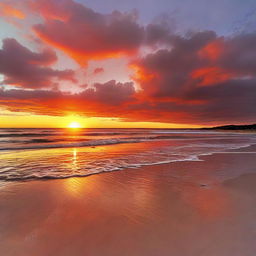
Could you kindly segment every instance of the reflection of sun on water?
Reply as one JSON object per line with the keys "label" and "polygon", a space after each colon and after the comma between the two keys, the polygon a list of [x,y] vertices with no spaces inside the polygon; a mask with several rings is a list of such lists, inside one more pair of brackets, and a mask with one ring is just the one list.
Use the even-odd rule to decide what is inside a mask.
{"label": "reflection of sun on water", "polygon": [[73,150],[73,168],[76,169],[77,169],[77,150],[75,147]]}
{"label": "reflection of sun on water", "polygon": [[[71,195],[77,197],[81,197],[88,193],[92,191],[93,187],[92,184],[90,184],[86,178],[74,177],[72,177],[65,180],[64,181],[65,190]],[[79,149],[75,148],[73,148],[71,152],[71,157],[68,164],[67,168],[69,168],[71,176],[73,173],[73,175],[80,174],[79,171],[80,166],[79,165]]]}

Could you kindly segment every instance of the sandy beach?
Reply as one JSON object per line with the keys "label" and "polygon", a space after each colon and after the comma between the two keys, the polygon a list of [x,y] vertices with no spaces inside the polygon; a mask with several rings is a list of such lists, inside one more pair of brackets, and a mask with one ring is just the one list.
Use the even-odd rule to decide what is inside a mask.
{"label": "sandy beach", "polygon": [[[201,157],[202,161],[191,161],[157,165],[100,174],[82,178],[19,182],[11,182],[0,188],[0,247],[1,255],[10,256],[58,256],[81,256],[110,256],[129,255],[138,256],[175,255],[191,256],[195,255],[220,256],[251,256],[255,255],[256,246],[255,242],[256,232],[255,220],[256,214],[256,175],[255,171],[256,162],[255,153],[248,153],[245,148],[242,153],[215,154]],[[228,170],[233,173],[234,177],[227,179],[221,179],[223,173]],[[239,174],[243,170],[244,175]]]}

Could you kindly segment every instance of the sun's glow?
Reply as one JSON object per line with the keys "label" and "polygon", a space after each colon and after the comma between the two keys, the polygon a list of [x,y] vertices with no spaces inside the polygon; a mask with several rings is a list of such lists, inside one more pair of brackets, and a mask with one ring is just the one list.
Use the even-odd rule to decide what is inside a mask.
{"label": "sun's glow", "polygon": [[80,123],[76,122],[72,122],[67,126],[70,128],[81,128],[81,127]]}

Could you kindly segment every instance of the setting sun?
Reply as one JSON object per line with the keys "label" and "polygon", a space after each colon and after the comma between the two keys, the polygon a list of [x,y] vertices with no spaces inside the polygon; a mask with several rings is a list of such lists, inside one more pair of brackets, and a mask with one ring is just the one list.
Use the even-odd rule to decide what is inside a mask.
{"label": "setting sun", "polygon": [[81,127],[80,123],[76,122],[71,122],[68,126],[68,128],[81,128]]}

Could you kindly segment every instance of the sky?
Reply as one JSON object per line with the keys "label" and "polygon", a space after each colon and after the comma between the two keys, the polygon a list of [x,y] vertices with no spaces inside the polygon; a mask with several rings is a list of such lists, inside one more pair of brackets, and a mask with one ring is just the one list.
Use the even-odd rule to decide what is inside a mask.
{"label": "sky", "polygon": [[204,0],[93,0],[0,0],[0,127],[66,127],[72,122],[78,122],[83,127],[136,127],[177,128],[209,126],[228,124],[242,124],[256,122],[256,0],[218,0],[214,1]]}

